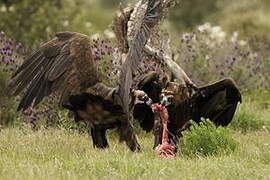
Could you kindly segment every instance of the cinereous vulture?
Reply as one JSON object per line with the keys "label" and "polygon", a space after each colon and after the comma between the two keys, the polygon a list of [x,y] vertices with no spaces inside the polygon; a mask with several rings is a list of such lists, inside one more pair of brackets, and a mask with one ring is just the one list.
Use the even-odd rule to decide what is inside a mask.
{"label": "cinereous vulture", "polygon": [[[168,126],[170,143],[176,145],[179,139],[182,135],[182,131],[187,129],[190,124],[190,120],[193,120],[198,123],[200,122],[202,117],[211,121],[218,126],[227,126],[231,121],[234,115],[238,102],[242,101],[240,93],[235,83],[232,79],[228,78],[206,86],[198,87],[192,85],[188,87],[172,81],[170,79],[166,74],[158,74],[155,71],[145,75],[138,85],[138,89],[143,90],[154,103],[160,103],[167,107],[169,115],[169,122]],[[134,118],[138,120],[142,129],[148,132],[152,131],[155,137],[154,142],[154,148],[161,144],[162,140],[162,129],[163,131],[162,121],[158,113],[153,113],[151,108],[145,103],[136,104],[133,112],[134,114]]]}
{"label": "cinereous vulture", "polygon": [[[193,120],[198,123],[200,122],[202,118],[208,119],[218,126],[227,126],[232,120],[239,102],[242,102],[241,94],[235,82],[231,78],[227,78],[212,84],[199,87],[195,85],[179,65],[173,61],[173,57],[169,43],[165,42],[165,47],[157,48],[156,47],[144,46],[144,52],[153,60],[165,64],[164,71],[159,71],[159,67],[142,75],[137,84],[136,89],[141,90],[151,99],[153,103],[159,103],[167,107],[169,115],[169,122],[168,126],[170,143],[176,145],[179,139],[182,135],[182,131],[188,129],[190,124],[190,120]],[[133,109],[133,117],[138,120],[141,127],[148,132],[152,131],[155,137],[154,144],[155,149],[162,141],[163,125],[159,113],[153,113],[151,107],[145,103],[136,103]]]}
{"label": "cinereous vulture", "polygon": [[133,151],[140,149],[131,121],[130,104],[134,94],[132,90],[133,76],[141,60],[143,49],[150,37],[153,29],[165,15],[173,0],[141,0],[132,8],[128,8],[120,10],[127,16],[120,16],[115,19],[114,24],[116,34],[118,42],[124,42],[118,35],[121,32],[125,39],[125,43],[118,43],[118,50],[122,53],[122,67],[118,87],[109,87],[102,83],[102,79],[99,71],[97,67],[99,63],[94,60],[92,53],[91,39],[87,36],[79,33],[71,32],[63,32],[57,33],[55,38],[45,43],[40,47],[29,55],[24,62],[13,75],[9,83],[10,90],[13,95],[17,95],[23,91],[25,91],[17,110],[25,110],[31,106],[33,107],[40,103],[44,97],[54,93],[60,96],[60,105],[65,108],[71,111],[75,114],[75,119],[84,121],[90,126],[90,130],[92,137],[94,146],[100,148],[108,147],[108,143],[105,134],[107,129],[115,127],[119,128],[120,139],[126,142],[127,146]]}

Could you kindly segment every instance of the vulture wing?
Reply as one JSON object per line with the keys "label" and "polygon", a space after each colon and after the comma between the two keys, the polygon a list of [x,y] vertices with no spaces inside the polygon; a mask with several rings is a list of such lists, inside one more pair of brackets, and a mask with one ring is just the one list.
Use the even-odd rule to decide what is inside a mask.
{"label": "vulture wing", "polygon": [[18,107],[18,110],[25,110],[31,105],[35,106],[45,97],[56,91],[61,95],[60,104],[63,104],[67,102],[69,96],[77,94],[99,82],[97,69],[96,68],[96,64],[97,64],[92,56],[90,39],[85,35],[72,32],[61,32],[56,34],[56,37],[50,41],[44,44],[38,49],[31,54],[13,75],[9,83],[12,95],[16,95],[26,88],[26,91]]}
{"label": "vulture wing", "polygon": [[127,25],[127,41],[129,49],[125,58],[125,61],[123,65],[121,74],[120,79],[119,95],[120,99],[120,103],[126,113],[130,112],[129,111],[130,95],[130,91],[132,84],[132,74],[137,68],[139,64],[142,59],[142,54],[144,47],[149,39],[151,35],[151,31],[160,21],[164,16],[167,9],[171,6],[172,0],[140,0],[136,5],[130,15],[130,18]]}

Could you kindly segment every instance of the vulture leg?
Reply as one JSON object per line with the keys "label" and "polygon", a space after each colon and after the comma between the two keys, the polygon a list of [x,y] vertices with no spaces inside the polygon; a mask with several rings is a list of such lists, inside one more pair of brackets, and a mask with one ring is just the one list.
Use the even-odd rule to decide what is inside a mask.
{"label": "vulture leg", "polygon": [[200,118],[202,117],[210,119],[213,122],[218,126],[227,126],[231,121],[236,110],[236,109],[238,102],[241,102],[241,97],[240,93],[234,83],[231,79],[225,79],[223,80],[218,82],[211,85],[200,88],[199,90],[201,94],[199,95],[195,101],[197,105],[197,109],[198,111],[194,114],[194,118],[193,118],[196,122],[200,122]]}
{"label": "vulture leg", "polygon": [[109,147],[106,137],[106,129],[99,129],[99,128],[94,126],[90,129],[90,133],[89,134],[91,135],[93,143],[93,146],[96,148],[107,148]]}
{"label": "vulture leg", "polygon": [[162,143],[162,137],[163,127],[162,120],[157,112],[154,117],[155,117],[154,120],[153,132],[154,136],[154,145],[153,149],[155,149],[158,145]]}
{"label": "vulture leg", "polygon": [[[140,146],[137,140],[137,138],[133,127],[130,121],[122,120],[121,119],[121,123],[119,129],[120,141],[125,141],[127,145],[130,149],[130,150],[135,151],[140,151]],[[122,119],[127,118],[126,115],[124,115],[120,118]]]}

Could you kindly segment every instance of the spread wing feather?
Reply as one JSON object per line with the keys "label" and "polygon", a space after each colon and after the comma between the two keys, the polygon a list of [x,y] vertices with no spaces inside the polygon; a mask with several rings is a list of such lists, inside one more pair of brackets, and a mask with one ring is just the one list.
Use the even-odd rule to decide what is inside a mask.
{"label": "spread wing feather", "polygon": [[130,97],[130,91],[132,84],[132,74],[137,68],[142,58],[143,49],[150,37],[151,31],[159,22],[164,16],[166,11],[170,6],[172,1],[170,0],[140,0],[136,5],[133,11],[130,16],[130,18],[127,27],[127,38],[129,49],[123,65],[120,80],[120,87],[119,96],[121,97],[120,102],[125,112],[128,113],[129,109]]}
{"label": "spread wing feather", "polygon": [[70,95],[79,93],[99,82],[98,74],[96,66],[96,63],[92,57],[91,46],[91,42],[89,38],[82,34],[70,32],[62,32],[56,34],[56,37],[50,41],[44,44],[38,49],[31,54],[13,75],[9,83],[9,86],[13,95],[17,95],[26,88],[26,91],[19,105],[18,110],[25,109],[32,105],[35,106],[46,96],[50,95],[52,92],[56,91],[60,94],[61,98],[60,104],[66,103],[66,101]]}
{"label": "spread wing feather", "polygon": [[137,67],[141,57],[141,53],[143,49],[143,48],[149,39],[151,35],[151,31],[160,21],[165,15],[167,11],[167,9],[171,6],[172,2],[172,0],[140,0],[136,5],[133,11],[130,16],[130,19],[127,26],[127,38],[130,49],[129,50],[132,58],[134,58],[132,61],[132,65],[133,67]]}

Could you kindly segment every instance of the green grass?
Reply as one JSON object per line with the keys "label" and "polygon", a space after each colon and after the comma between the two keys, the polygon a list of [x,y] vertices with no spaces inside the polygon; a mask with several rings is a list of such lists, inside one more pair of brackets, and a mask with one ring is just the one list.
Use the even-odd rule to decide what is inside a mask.
{"label": "green grass", "polygon": [[[269,126],[270,118],[269,94],[257,93],[257,96],[251,94],[244,96],[243,103],[239,107],[229,131],[225,133],[227,138],[228,133],[237,143],[237,148],[229,153],[225,151],[209,154],[206,156],[194,155],[186,154],[182,151],[188,144],[179,144],[179,152],[175,159],[162,159],[158,157],[152,149],[153,143],[153,135],[141,133],[137,136],[142,147],[142,152],[138,153],[133,153],[123,144],[119,143],[114,133],[109,132],[109,138],[110,148],[105,150],[94,149],[87,133],[83,133],[84,131],[61,129],[41,129],[37,131],[32,131],[29,127],[21,126],[5,128],[0,131],[0,180],[27,179],[27,180],[46,179],[136,179],[231,179],[260,179],[265,180],[270,179],[270,130]],[[215,136],[221,135],[221,139],[225,137],[223,131],[209,132],[209,133],[201,129],[197,132],[203,132],[203,136],[212,135],[208,140],[213,140],[214,144],[219,138]],[[196,142],[188,142],[192,145],[203,145],[207,143],[207,138],[203,137],[204,144],[200,143],[196,135]]]}
{"label": "green grass", "polygon": [[162,159],[158,158],[152,148],[153,141],[152,136],[143,134],[139,136],[139,140],[142,147],[142,152],[138,153],[133,153],[128,150],[126,146],[117,142],[115,138],[110,138],[110,149],[102,150],[93,149],[87,134],[80,134],[76,131],[72,131],[55,129],[32,131],[27,128],[22,129],[14,128],[9,128],[1,131],[0,136],[0,179],[82,179],[240,179],[270,179],[270,133],[267,131],[252,132],[244,134],[234,131],[233,136],[240,144],[238,149],[233,154],[225,155],[191,158],[178,154],[178,157],[174,159]]}
{"label": "green grass", "polygon": [[264,129],[270,129],[270,93],[265,91],[256,91],[252,93],[245,93],[245,95],[243,99],[243,103],[239,105],[239,106],[233,120],[232,121],[230,125],[232,129],[240,131],[244,133],[251,131],[256,131]]}

